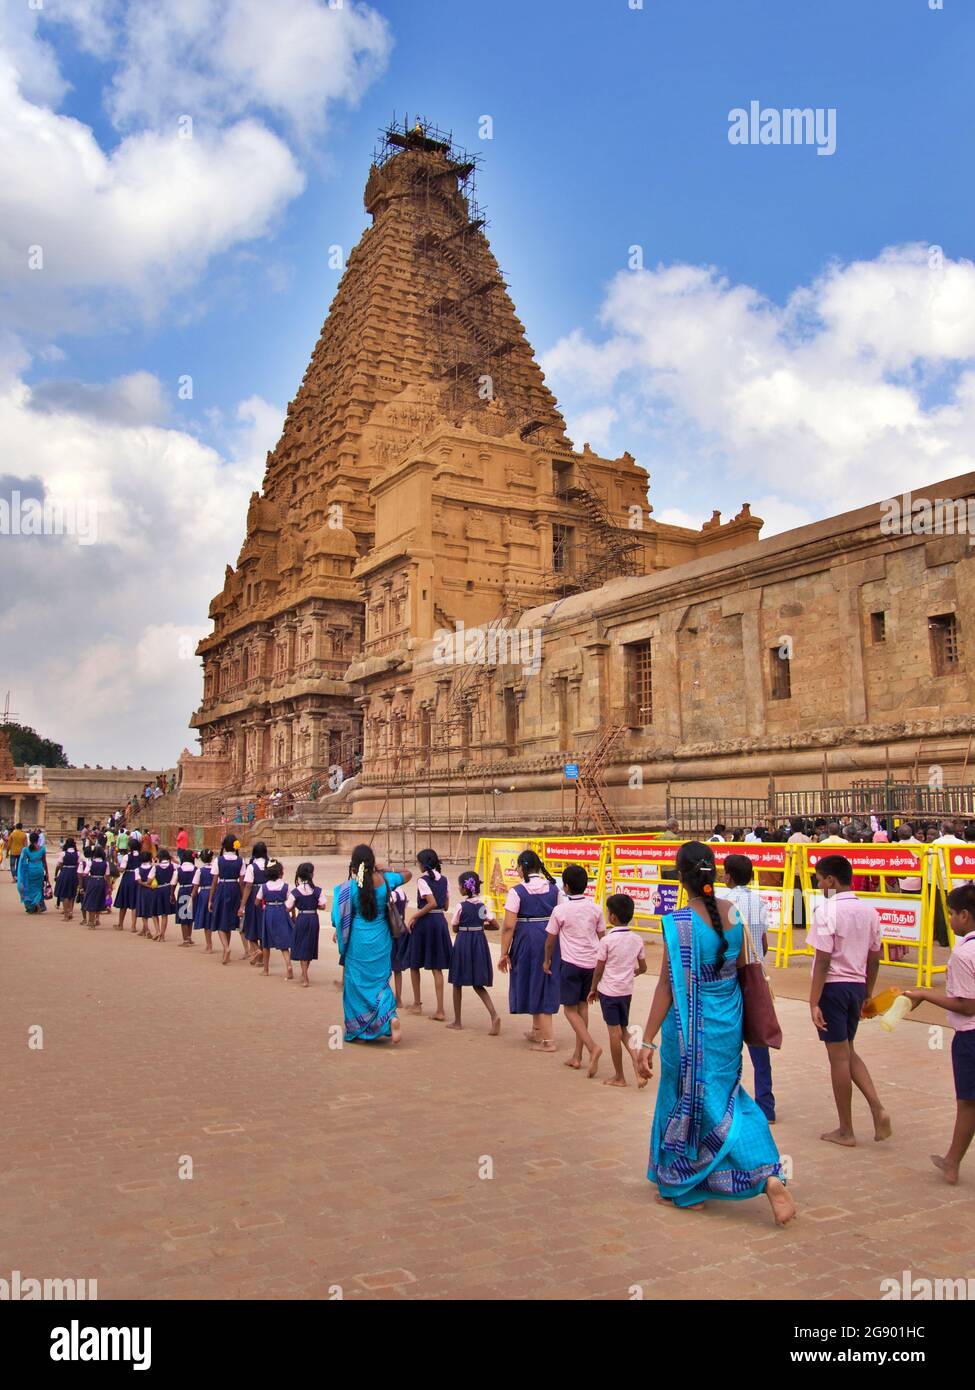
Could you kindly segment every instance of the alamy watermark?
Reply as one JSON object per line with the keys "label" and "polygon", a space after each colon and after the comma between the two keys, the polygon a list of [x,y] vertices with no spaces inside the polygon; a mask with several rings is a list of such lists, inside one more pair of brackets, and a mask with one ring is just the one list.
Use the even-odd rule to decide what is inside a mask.
{"label": "alamy watermark", "polygon": [[880,1281],[881,1301],[964,1301],[975,1300],[975,1278],[916,1278],[911,1270],[903,1270],[899,1278],[891,1277]]}
{"label": "alamy watermark", "polygon": [[542,628],[523,628],[498,625],[485,628],[468,628],[461,620],[453,630],[439,629],[434,634],[435,645],[433,659],[439,665],[479,664],[488,666],[509,665],[522,667],[524,674],[537,674],[541,667],[542,653]]}
{"label": "alamy watermark", "polygon": [[93,499],[68,499],[25,497],[15,488],[8,497],[0,497],[0,536],[51,536],[74,535],[80,545],[90,545],[97,541],[97,502]]}
{"label": "alamy watermark", "polygon": [[25,1276],[18,1270],[12,1270],[8,1279],[0,1276],[0,1301],[97,1301],[97,1280],[81,1278],[37,1278]]}
{"label": "alamy watermark", "polygon": [[911,492],[906,492],[899,497],[889,498],[881,502],[880,532],[885,535],[948,535],[965,534],[975,538],[975,498],[914,498]]}
{"label": "alamy watermark", "polygon": [[758,100],[752,100],[747,108],[735,108],[728,112],[728,142],[735,145],[814,145],[818,156],[830,156],[836,151],[836,108],[763,108]]}

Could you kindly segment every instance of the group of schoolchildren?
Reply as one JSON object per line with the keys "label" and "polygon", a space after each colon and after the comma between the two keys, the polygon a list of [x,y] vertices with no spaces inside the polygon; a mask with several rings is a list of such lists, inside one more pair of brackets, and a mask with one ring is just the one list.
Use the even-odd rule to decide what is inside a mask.
{"label": "group of schoolchildren", "polygon": [[[608,1032],[614,1074],[605,1084],[624,1086],[623,1053],[628,1050],[636,1071],[636,1056],[628,1041],[629,1013],[634,977],[646,971],[643,941],[631,927],[635,904],[627,894],[614,894],[606,902],[607,931],[602,909],[587,895],[588,873],[580,865],[568,865],[563,872],[561,891],[533,851],[528,850],[518,860],[523,882],[510,889],[505,901],[498,970],[509,975],[509,1013],[531,1015],[531,1026],[525,1035],[534,1051],[555,1051],[550,1019],[562,1006],[575,1034],[575,1047],[567,1066],[581,1070],[584,1049],[589,1051],[588,1076],[595,1076],[603,1049],[595,1044],[588,1029],[588,1006],[599,1001]],[[416,858],[420,869],[415,910],[406,916],[409,928],[393,942],[392,967],[396,1005],[403,1008],[403,978],[408,972],[413,995],[406,1012],[422,1013],[421,970],[432,972],[436,1002],[433,1021],[444,1021],[444,971],[453,990],[453,1020],[447,1028],[461,1029],[463,990],[471,987],[489,1014],[489,1035],[497,1037],[502,1024],[488,990],[495,977],[485,931],[500,929],[494,911],[482,896],[481,877],[472,869],[459,875],[461,899],[448,922],[449,886],[436,852],[424,849]],[[407,892],[401,886],[392,893],[400,908],[406,908]]]}
{"label": "group of schoolchildren", "polygon": [[[532,1016],[526,1038],[534,1051],[555,1052],[551,1019],[561,1006],[575,1037],[567,1066],[595,1076],[603,1050],[589,1031],[589,1006],[598,1002],[607,1028],[613,1073],[604,1084],[625,1087],[624,1054],[629,1053],[639,1087],[646,1084],[628,1028],[634,979],[647,970],[642,936],[632,929],[635,902],[623,892],[607,897],[604,913],[588,894],[588,874],[579,864],[565,867],[560,888],[535,852],[526,849],[517,860],[522,881],[507,892],[502,925],[482,896],[480,876],[470,869],[459,876],[461,899],[449,919],[449,885],[435,851],[419,853],[416,907],[410,913],[404,886],[392,894],[408,928],[392,941],[391,966],[397,1007],[403,1007],[403,976],[409,975],[413,995],[406,1012],[422,1013],[421,971],[431,971],[437,1000],[432,1019],[444,1022],[444,971],[452,988],[453,1030],[462,1028],[463,989],[471,988],[488,1011],[490,1035],[499,1034],[501,1022],[488,991],[495,977],[485,931],[501,927],[500,971],[509,975],[509,1011]],[[54,895],[65,919],[71,921],[76,901],[90,930],[111,905],[119,911],[118,931],[131,915],[131,932],[163,942],[171,915],[181,928],[182,946],[192,945],[194,930],[202,931],[207,954],[219,936],[225,965],[230,961],[232,933],[239,931],[245,959],[268,975],[271,951],[281,951],[289,980],[297,961],[306,987],[309,962],[318,958],[319,912],[324,905],[311,862],[298,865],[293,886],[285,882],[283,868],[259,842],[245,865],[235,836],[227,835],[219,853],[130,847],[112,854],[102,837],[78,848],[71,837],[65,841],[56,868]],[[826,1047],[839,1127],[820,1137],[845,1148],[856,1145],[851,1105],[855,1088],[870,1107],[877,1142],[891,1136],[891,1121],[865,1063],[853,1044],[876,982],[883,944],[877,911],[853,891],[853,868],[840,852],[819,860],[815,872],[823,897],[812,913],[806,941],[814,950],[809,1006],[812,1021]],[[905,989],[913,1008],[924,1001],[944,1010],[955,1035],[951,1051],[957,1103],[955,1130],[946,1155],[931,1158],[948,1183],[957,1183],[960,1164],[975,1135],[975,882],[953,888],[947,899],[955,944],[947,964],[945,989]],[[753,865],[745,854],[725,858],[723,895],[731,899],[760,959],[766,954],[768,923],[764,899],[753,886]],[[755,1074],[755,1099],[771,1123],[776,1119],[769,1049],[748,1047]]]}
{"label": "group of schoolchildren", "polygon": [[293,962],[299,964],[302,986],[309,986],[308,963],[318,958],[319,926],[322,891],[314,882],[314,866],[308,862],[298,865],[293,886],[283,881],[283,864],[270,858],[263,842],[255,845],[250,861],[245,865],[235,836],[227,835],[217,856],[207,848],[197,854],[184,845],[173,856],[167,848],[135,843],[113,853],[103,835],[79,848],[73,836],[66,839],[56,863],[53,896],[65,921],[73,920],[75,906],[80,905],[82,923],[95,930],[103,913],[113,909],[119,912],[113,929],[124,932],[129,917],[131,932],[156,942],[164,942],[172,916],[181,930],[180,946],[194,946],[194,931],[202,932],[206,955],[214,952],[214,936],[220,940],[223,965],[230,962],[232,933],[239,932],[245,959],[268,975],[271,951],[281,951],[288,981],[294,978]]}

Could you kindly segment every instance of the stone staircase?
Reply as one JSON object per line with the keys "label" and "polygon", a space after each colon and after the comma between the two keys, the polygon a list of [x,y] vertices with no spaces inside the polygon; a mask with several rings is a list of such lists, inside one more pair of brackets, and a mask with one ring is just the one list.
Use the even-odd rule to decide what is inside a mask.
{"label": "stone staircase", "polygon": [[338,841],[335,823],[337,818],[352,817],[351,794],[358,782],[357,777],[349,777],[337,792],[313,800],[297,800],[291,816],[269,816],[249,824],[229,826],[241,841],[242,848],[249,849],[258,841],[264,841],[273,853],[280,856],[334,854],[338,852]]}

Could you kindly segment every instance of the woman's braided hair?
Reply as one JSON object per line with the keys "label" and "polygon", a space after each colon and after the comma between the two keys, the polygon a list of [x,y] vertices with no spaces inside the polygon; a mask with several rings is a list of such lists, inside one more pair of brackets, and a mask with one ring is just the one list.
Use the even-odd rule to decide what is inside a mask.
{"label": "woman's braided hair", "polygon": [[700,897],[705,904],[711,924],[719,937],[719,945],[716,968],[720,972],[725,960],[727,941],[714,890],[716,871],[714,853],[709,845],[695,841],[688,841],[681,846],[676,856],[676,868],[681,881],[688,895]]}

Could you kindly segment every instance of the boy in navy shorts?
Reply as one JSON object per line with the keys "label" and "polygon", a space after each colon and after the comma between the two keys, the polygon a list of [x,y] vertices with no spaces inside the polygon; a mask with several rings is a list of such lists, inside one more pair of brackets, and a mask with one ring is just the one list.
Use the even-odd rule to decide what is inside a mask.
{"label": "boy in navy shorts", "polygon": [[869,1072],[853,1045],[865,1001],[873,991],[878,972],[882,942],[879,916],[873,907],[858,899],[852,888],[853,871],[850,861],[838,853],[824,856],[816,865],[816,878],[826,900],[816,905],[807,939],[815,948],[810,1001],[811,1018],[827,1048],[833,1092],[839,1119],[839,1128],[821,1135],[822,1140],[846,1147],[856,1147],[852,1116],[852,1097],[854,1085],[863,1093],[872,1113],[876,1142],[891,1137],[891,1121],[880,1100]]}
{"label": "boy in navy shorts", "polygon": [[946,1010],[948,1023],[955,1029],[951,1052],[957,1107],[955,1124],[951,1143],[945,1156],[931,1155],[932,1162],[950,1185],[957,1185],[960,1165],[975,1136],[975,883],[966,882],[953,889],[947,896],[951,927],[956,939],[946,970],[946,989],[914,988],[903,991],[915,1004],[926,1001]]}
{"label": "boy in navy shorts", "polygon": [[590,1055],[587,1077],[595,1076],[603,1050],[595,1044],[588,1029],[588,1002],[599,941],[606,931],[602,910],[586,894],[589,874],[581,865],[569,864],[562,873],[562,881],[566,896],[553,910],[547,926],[542,970],[550,975],[556,938],[559,942],[561,960],[560,981],[560,999],[565,1015],[576,1037],[573,1054],[564,1065],[580,1071],[584,1048]]}
{"label": "boy in navy shorts", "polygon": [[[628,894],[614,894],[606,900],[606,910],[610,929],[599,943],[589,1002],[599,1001],[603,1017],[608,1029],[614,1073],[604,1084],[623,1088],[627,1085],[623,1072],[624,1031],[629,1028],[629,1014],[634,977],[646,972],[645,952],[641,937],[630,926],[634,913],[634,902]],[[647,1084],[647,1079],[640,1074],[637,1055],[627,1042],[639,1089]]]}

